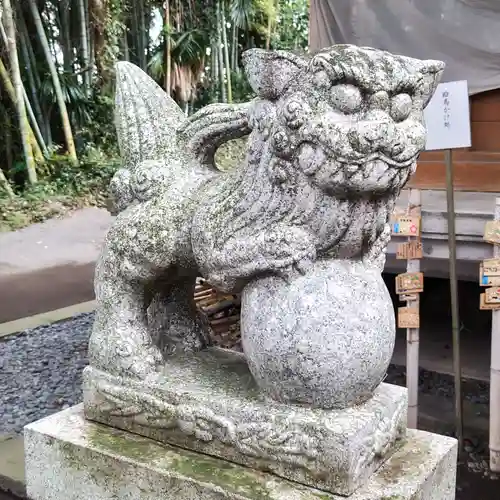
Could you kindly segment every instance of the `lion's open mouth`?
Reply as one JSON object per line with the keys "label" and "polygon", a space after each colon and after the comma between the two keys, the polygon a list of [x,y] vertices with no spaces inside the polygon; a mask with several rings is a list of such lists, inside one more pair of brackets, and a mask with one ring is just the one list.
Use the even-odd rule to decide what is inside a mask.
{"label": "lion's open mouth", "polygon": [[364,184],[370,185],[371,189],[376,189],[376,186],[390,186],[396,182],[402,181],[408,174],[408,168],[413,164],[409,162],[405,165],[399,164],[396,167],[384,160],[378,158],[365,161],[361,164],[348,164],[340,163],[340,167],[339,171],[343,173],[345,180],[349,184],[356,185],[359,189]]}
{"label": "lion's open mouth", "polygon": [[380,153],[373,153],[373,154],[359,158],[354,159],[350,158],[336,157],[336,161],[344,165],[355,166],[363,166],[363,168],[369,164],[382,163],[388,166],[399,169],[400,168],[406,168],[412,165],[416,160],[417,156],[414,156],[408,159],[400,160],[392,158]]}

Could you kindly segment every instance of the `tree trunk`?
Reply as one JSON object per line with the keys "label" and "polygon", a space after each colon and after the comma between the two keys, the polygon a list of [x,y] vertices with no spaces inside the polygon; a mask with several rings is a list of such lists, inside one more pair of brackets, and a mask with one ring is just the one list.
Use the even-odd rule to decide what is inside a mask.
{"label": "tree trunk", "polygon": [[221,36],[221,11],[220,0],[216,0],[216,15],[217,37],[217,53],[219,68],[219,81],[221,92],[222,102],[227,102],[226,89],[224,82],[224,60],[222,43]]}
{"label": "tree trunk", "polygon": [[232,95],[231,72],[231,67],[229,55],[229,50],[227,38],[227,30],[225,12],[225,7],[223,2],[221,8],[221,21],[222,39],[224,51],[224,63],[226,70],[227,99],[228,103],[232,103]]}
{"label": "tree trunk", "polygon": [[165,90],[169,96],[171,93],[171,42],[170,31],[171,33],[170,24],[170,0],[165,0],[164,5],[164,11],[165,13],[164,18],[165,40],[165,75],[164,82]]}
{"label": "tree trunk", "polygon": [[[0,58],[0,78],[9,97],[13,104],[15,109],[17,110],[17,101],[16,92],[13,84],[11,80],[8,71]],[[33,132],[31,128],[25,110],[25,124],[27,131],[29,142],[31,148],[37,161],[42,162],[44,161],[44,157]],[[24,107],[24,98],[22,101]],[[22,127],[19,128],[22,130]]]}
{"label": "tree trunk", "polygon": [[87,95],[90,89],[90,78],[91,74],[90,69],[89,46],[89,42],[87,37],[88,33],[88,18],[86,14],[85,5],[85,0],[77,0],[78,6],[79,19],[80,29],[80,49],[81,55],[82,69],[86,70],[83,74],[84,87]]}
{"label": "tree trunk", "polygon": [[[69,156],[71,161],[76,164],[78,163],[71,126],[59,78],[56,67],[52,58],[49,45],[35,0],[28,0],[30,8],[36,28],[37,33],[45,55],[46,60],[51,74],[57,101],[61,117],[66,144]],[[7,1],[11,0],[3,0]]]}
{"label": "tree trunk", "polygon": [[33,151],[29,135],[29,127],[23,95],[23,86],[20,71],[16,43],[16,32],[14,24],[12,7],[10,0],[3,0],[3,10],[2,14],[6,27],[6,32],[8,40],[8,48],[10,64],[13,78],[14,101],[18,115],[20,132],[27,170],[29,183],[34,184],[37,182],[36,166],[33,155]]}

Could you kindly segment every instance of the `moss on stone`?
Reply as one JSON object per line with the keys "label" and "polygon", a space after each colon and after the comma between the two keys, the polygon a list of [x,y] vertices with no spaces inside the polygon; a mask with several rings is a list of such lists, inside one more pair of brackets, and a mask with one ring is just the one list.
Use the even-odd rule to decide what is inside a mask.
{"label": "moss on stone", "polygon": [[[222,489],[226,492],[240,495],[250,500],[279,500],[287,498],[291,491],[303,490],[303,500],[331,500],[335,497],[325,492],[316,491],[302,485],[290,483],[277,477],[237,465],[220,459],[155,442],[143,437],[131,434],[124,438],[123,431],[99,425],[94,428],[87,437],[90,445],[101,451],[131,459],[140,463],[146,463],[156,468],[161,468],[171,474],[189,478],[199,483],[211,484]],[[98,472],[100,476],[104,476],[106,471],[96,471],[94,467],[89,467],[83,458],[73,446],[69,445],[64,450],[64,455],[74,469],[79,469],[83,467],[94,476]]]}

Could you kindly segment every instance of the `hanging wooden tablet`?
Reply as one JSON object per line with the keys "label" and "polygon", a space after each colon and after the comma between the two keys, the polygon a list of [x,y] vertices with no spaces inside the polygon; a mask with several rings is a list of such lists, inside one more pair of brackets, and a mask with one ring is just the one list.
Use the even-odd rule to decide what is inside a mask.
{"label": "hanging wooden tablet", "polygon": [[500,303],[487,303],[486,300],[486,295],[487,294],[484,293],[480,294],[480,309],[483,310],[495,310],[500,309]]}
{"label": "hanging wooden tablet", "polygon": [[414,307],[399,307],[398,310],[398,328],[420,328],[420,321],[419,310]]}
{"label": "hanging wooden tablet", "polygon": [[424,288],[423,279],[423,273],[419,272],[414,273],[407,273],[401,274],[396,276],[396,294],[410,294],[419,293],[423,292],[423,286]]}
{"label": "hanging wooden tablet", "polygon": [[485,226],[484,240],[490,243],[496,244],[500,244],[500,221],[494,221],[488,221]]}
{"label": "hanging wooden tablet", "polygon": [[409,216],[405,215],[395,217],[392,226],[392,234],[399,236],[420,236],[421,218],[417,216]]}
{"label": "hanging wooden tablet", "polygon": [[416,239],[411,241],[398,244],[396,252],[396,258],[402,260],[406,260],[423,259],[423,252],[422,243]]}

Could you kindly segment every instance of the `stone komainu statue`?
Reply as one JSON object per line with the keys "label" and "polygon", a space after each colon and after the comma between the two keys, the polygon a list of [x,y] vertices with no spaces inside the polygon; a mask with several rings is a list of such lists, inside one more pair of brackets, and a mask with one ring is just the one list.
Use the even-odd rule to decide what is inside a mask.
{"label": "stone komainu statue", "polygon": [[[325,258],[359,260],[382,269],[390,233],[388,221],[398,194],[416,168],[416,160],[425,143],[424,108],[431,97],[444,70],[441,62],[416,60],[368,48],[338,45],[308,57],[256,49],[244,53],[245,71],[257,97],[249,103],[235,105],[211,104],[187,119],[178,107],[143,71],[128,63],[117,64],[116,122],[124,166],[114,177],[111,188],[117,217],[108,234],[96,271],[97,314],[90,345],[91,365],[111,373],[144,377],[162,364],[165,356],[176,350],[198,350],[206,343],[192,303],[194,280],[200,274],[222,290],[239,291],[253,277],[279,273],[284,279],[307,270],[315,260]],[[216,170],[214,153],[223,142],[249,134],[246,160],[228,173]]]}

